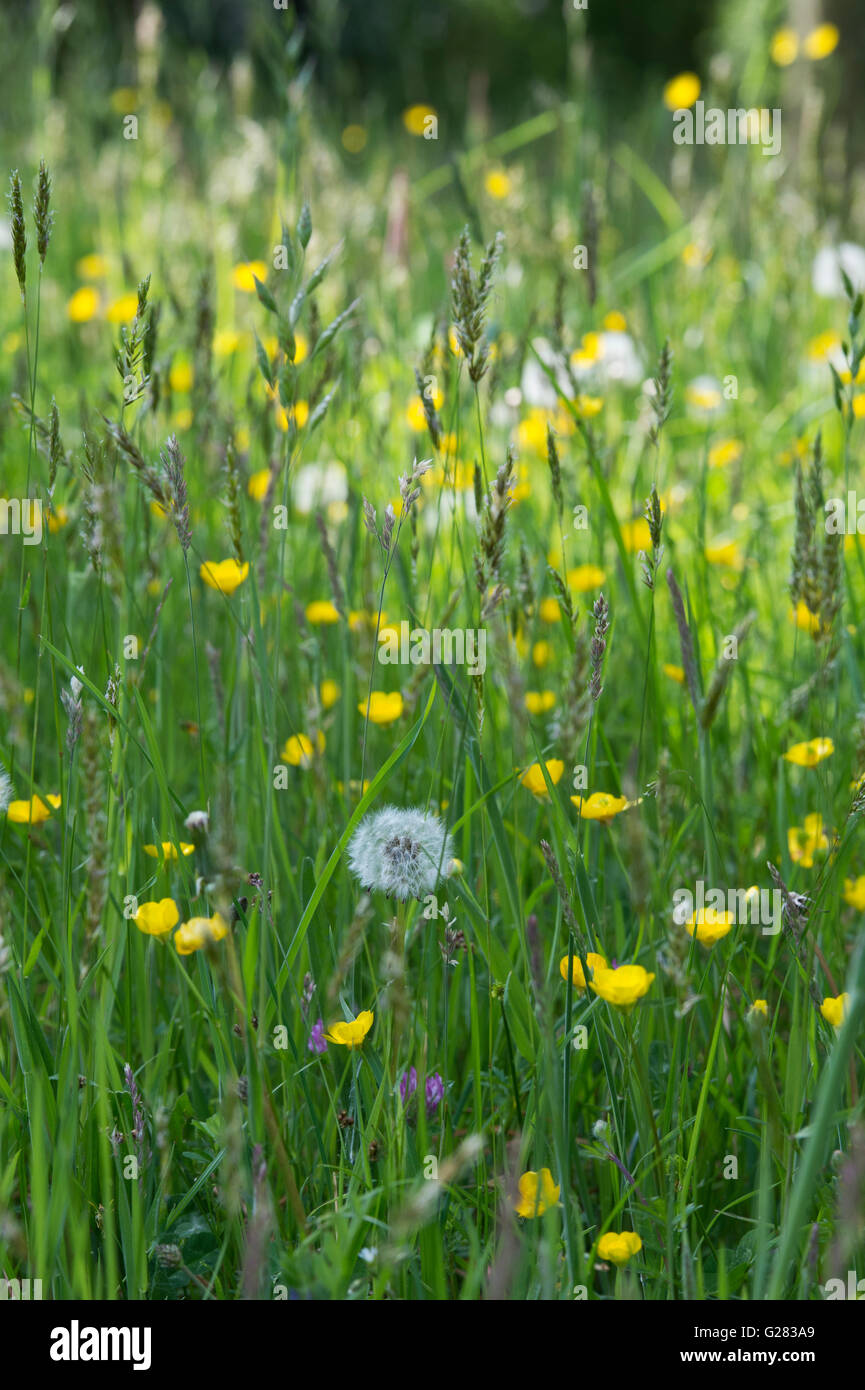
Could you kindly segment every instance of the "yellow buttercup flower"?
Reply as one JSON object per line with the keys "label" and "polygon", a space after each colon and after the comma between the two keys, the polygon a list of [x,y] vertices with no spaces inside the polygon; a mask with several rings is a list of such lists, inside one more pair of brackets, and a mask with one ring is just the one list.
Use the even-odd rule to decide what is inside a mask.
{"label": "yellow buttercup flower", "polygon": [[172,364],[169,373],[169,385],[174,393],[183,394],[190,392],[194,379],[194,370],[192,364],[187,361],[182,360]]}
{"label": "yellow buttercup flower", "polygon": [[38,796],[34,795],[28,800],[12,800],[7,807],[7,820],[12,823],[19,824],[41,824],[50,817],[51,813],[50,807],[56,809],[61,806],[61,797],[56,794],[48,794],[46,799],[49,805]]}
{"label": "yellow buttercup flower", "polygon": [[59,504],[48,513],[47,521],[49,532],[55,534],[68,524],[69,520],[69,512],[67,507],[63,504]]}
{"label": "yellow buttercup flower", "polygon": [[800,599],[795,610],[790,609],[790,617],[799,629],[807,632],[813,636],[820,632],[821,625],[820,616],[810,610],[804,600]]}
{"label": "yellow buttercup flower", "polygon": [[635,803],[629,802],[626,797],[600,792],[594,792],[587,798],[580,796],[571,796],[571,800],[580,811],[582,819],[589,820],[598,820],[608,823],[618,814]]}
{"label": "yellow buttercup flower", "polygon": [[195,917],[183,923],[175,933],[174,942],[179,955],[187,955],[223,939],[228,933],[228,924],[218,912],[211,917]]}
{"label": "yellow buttercup flower", "polygon": [[534,665],[540,669],[548,665],[552,658],[553,654],[553,649],[550,643],[545,640],[541,640],[533,644],[532,651],[532,660]]}
{"label": "yellow buttercup flower", "polygon": [[325,748],[325,738],[322,732],[317,731],[315,747],[309,737],[302,733],[288,738],[281,752],[281,757],[291,766],[306,768],[310,767],[315,755],[323,753]]}
{"label": "yellow buttercup flower", "polygon": [[812,61],[821,60],[830,55],[835,49],[840,39],[840,33],[837,27],[831,23],[825,23],[818,26],[807,35],[803,42],[802,49],[804,56]]}
{"label": "yellow buttercup flower", "polygon": [[329,678],[322,681],[319,690],[319,694],[324,711],[330,709],[339,699],[341,692],[341,688],[337,682]]}
{"label": "yellow buttercup flower", "polygon": [[744,448],[742,441],[735,439],[724,439],[713,445],[708,454],[708,466],[712,469],[722,468],[739,461],[743,454]]}
{"label": "yellow buttercup flower", "polygon": [[427,104],[418,103],[406,108],[402,114],[402,119],[405,129],[411,134],[418,137],[423,137],[427,130],[432,127],[427,122],[433,122],[438,118],[435,108]]}
{"label": "yellow buttercup flower", "polygon": [[307,605],[305,612],[306,619],[312,625],[331,625],[338,622],[340,615],[334,604],[329,600],[316,600]]}
{"label": "yellow buttercup flower", "polygon": [[229,356],[236,352],[242,342],[242,336],[239,332],[232,330],[220,330],[214,335],[213,344],[214,355],[218,358]]}
{"label": "yellow buttercup flower", "polygon": [[834,743],[832,739],[827,737],[818,737],[808,741],[795,744],[783,754],[784,759],[795,765],[811,768],[834,753]]}
{"label": "yellow buttercup flower", "polygon": [[619,1266],[623,1265],[643,1248],[641,1238],[632,1232],[624,1231],[618,1234],[613,1232],[606,1232],[598,1241],[597,1252],[599,1258]]}
{"label": "yellow buttercup flower", "polygon": [[627,329],[627,322],[625,317],[620,311],[611,311],[603,318],[603,328],[608,332],[613,332],[624,333]]}
{"label": "yellow buttercup flower", "polygon": [[536,716],[547,712],[555,707],[556,701],[555,693],[551,689],[538,692],[530,691],[525,694],[525,706],[529,713]]}
{"label": "yellow buttercup flower", "polygon": [[743,558],[738,541],[734,539],[730,540],[717,541],[705,546],[705,558],[710,563],[732,568],[742,568]]}
{"label": "yellow buttercup flower", "polygon": [[111,303],[106,310],[106,320],[113,324],[127,324],[132,322],[136,315],[138,304],[138,296],[136,291],[130,291]]}
{"label": "yellow buttercup flower", "polygon": [[846,903],[859,911],[865,911],[865,876],[859,876],[854,880],[845,878],[843,897]]}
{"label": "yellow buttercup flower", "polygon": [[583,564],[567,570],[567,582],[570,589],[579,594],[595,590],[603,584],[606,578],[606,572],[597,565],[589,564]]}
{"label": "yellow buttercup flower", "polygon": [[829,840],[823,828],[823,817],[818,813],[806,815],[804,827],[788,827],[788,850],[791,860],[795,863],[801,863],[802,867],[811,868],[814,862],[814,851],[829,848]]}
{"label": "yellow buttercup flower", "polygon": [[641,965],[629,964],[612,969],[595,968],[590,985],[591,989],[607,1002],[617,1007],[630,1008],[647,993],[655,977],[654,973],[647,972]]}
{"label": "yellow buttercup flower", "polygon": [[652,544],[650,528],[647,520],[643,516],[622,523],[621,530],[622,537],[625,548],[628,553],[634,553],[640,550],[649,550]]}
{"label": "yellow buttercup flower", "polygon": [[703,908],[694,913],[688,921],[683,924],[691,937],[695,936],[700,943],[707,946],[712,946],[722,939],[731,929],[735,923],[732,915],[724,910],[720,912],[711,908],[707,909]]}
{"label": "yellow buttercup flower", "polygon": [[[549,795],[540,762],[535,762],[524,771],[520,779],[522,785],[536,796],[542,798]],[[553,785],[557,785],[564,771],[564,762],[555,758],[545,763],[548,776]]]}
{"label": "yellow buttercup flower", "polygon": [[200,568],[201,577],[208,586],[220,592],[229,598],[246,578],[249,571],[249,563],[245,562],[241,565],[234,557],[218,562],[204,562]]}
{"label": "yellow buttercup flower", "polygon": [[233,283],[236,289],[242,292],[255,293],[255,278],[264,283],[267,276],[267,267],[265,263],[259,260],[254,260],[249,262],[242,262],[235,266],[232,273]]}
{"label": "yellow buttercup flower", "polygon": [[503,170],[490,170],[485,177],[484,184],[487,193],[492,197],[498,200],[503,200],[509,195],[512,186],[510,176]]}
{"label": "yellow buttercup flower", "polygon": [[849,1001],[849,995],[845,992],[836,997],[825,997],[820,1008],[820,1012],[823,1018],[835,1028],[840,1028],[848,1011]]}
{"label": "yellow buttercup flower", "polygon": [[559,603],[557,599],[549,596],[541,601],[538,611],[540,619],[545,622],[552,623],[559,621],[561,612]]}
{"label": "yellow buttercup flower", "polygon": [[353,1049],[362,1045],[363,1041],[373,1025],[374,1015],[372,1011],[366,1010],[358,1014],[354,1020],[336,1022],[330,1025],[324,1036],[327,1041]]}
{"label": "yellow buttercup flower", "polygon": [[108,265],[105,257],[97,253],[91,253],[79,259],[76,265],[76,274],[83,280],[100,280],[107,274]]}
{"label": "yellow buttercup flower", "polygon": [[663,92],[663,101],[668,110],[673,111],[692,107],[700,96],[701,84],[699,77],[695,74],[690,72],[684,72],[669,81],[665,86]]}
{"label": "yellow buttercup flower", "polygon": [[764,1017],[768,1017],[768,1002],[764,999],[755,999],[751,1006],[751,1012],[761,1013]]}
{"label": "yellow buttercup flower", "polygon": [[550,1169],[543,1168],[538,1172],[530,1169],[519,1178],[519,1196],[515,1204],[516,1213],[523,1218],[530,1219],[541,1215],[559,1201],[561,1187],[555,1184]]}
{"label": "yellow buttercup flower", "polygon": [[72,295],[67,304],[67,314],[70,320],[75,323],[83,323],[92,320],[98,312],[100,300],[99,293],[92,286],[82,286]]}
{"label": "yellow buttercup flower", "polygon": [[685,680],[685,673],[682,667],[674,664],[664,663],[662,668],[665,674],[671,679],[680,684],[684,684]]}
{"label": "yellow buttercup flower", "polygon": [[263,468],[251,474],[249,478],[247,488],[248,494],[253,500],[261,502],[265,499],[270,484],[271,472],[269,468]]}
{"label": "yellow buttercup flower", "polygon": [[381,726],[389,725],[399,719],[403,712],[403,698],[401,692],[373,692],[368,702],[363,702],[358,705],[359,712],[366,717],[367,713],[371,723]]}
{"label": "yellow buttercup flower", "polygon": [[132,919],[141,932],[150,935],[163,935],[172,930],[179,920],[179,911],[173,898],[167,897],[161,900],[149,902],[141,905]]}
{"label": "yellow buttercup flower", "polygon": [[[572,977],[573,985],[582,992],[586,989],[586,981],[581,961],[575,954],[572,959]],[[609,968],[606,959],[598,953],[591,952],[586,955],[586,962],[593,974],[596,970]],[[560,962],[560,975],[567,982],[568,974],[568,955],[564,955]]]}
{"label": "yellow buttercup flower", "polygon": [[[162,857],[167,860],[177,860],[179,856],[177,846],[171,842],[161,842]],[[159,849],[154,845],[146,843],[143,847],[145,853],[154,858],[159,858]],[[180,852],[185,857],[194,852],[194,845],[180,842]]]}
{"label": "yellow buttercup flower", "polygon": [[770,42],[770,57],[777,66],[788,66],[794,62],[798,54],[799,40],[796,31],[789,27],[783,27],[776,31]]}

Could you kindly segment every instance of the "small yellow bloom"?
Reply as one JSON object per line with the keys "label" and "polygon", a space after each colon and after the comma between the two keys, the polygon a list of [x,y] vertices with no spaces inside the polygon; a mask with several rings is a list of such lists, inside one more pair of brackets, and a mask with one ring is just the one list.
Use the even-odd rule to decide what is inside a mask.
{"label": "small yellow bloom", "polygon": [[362,1045],[363,1041],[373,1025],[374,1015],[372,1011],[366,1010],[358,1014],[354,1020],[336,1022],[330,1025],[324,1036],[327,1041],[353,1049]]}
{"label": "small yellow bloom", "polygon": [[213,344],[214,355],[218,358],[229,356],[236,352],[240,345],[242,338],[241,333],[231,330],[220,330],[214,335]]}
{"label": "small yellow bloom", "polygon": [[725,467],[740,460],[744,451],[743,442],[737,439],[725,439],[717,442],[709,451],[708,460],[709,468],[716,469]]}
{"label": "small yellow bloom", "polygon": [[669,81],[665,86],[663,92],[663,101],[668,110],[673,111],[692,107],[700,96],[701,84],[699,77],[695,74],[690,72],[684,72]]}
{"label": "small yellow bloom", "polygon": [[807,355],[810,360],[816,362],[824,362],[834,354],[839,352],[841,348],[841,339],[838,333],[833,330],[825,330],[810,340],[807,346]]}
{"label": "small yellow bloom", "polygon": [[249,562],[244,562],[242,566],[235,558],[231,557],[220,562],[203,562],[200,568],[201,577],[208,586],[220,592],[224,595],[230,597],[245,580],[249,571]]}
{"label": "small yellow bloom", "polygon": [[106,320],[113,324],[129,324],[135,319],[138,305],[138,296],[136,291],[130,291],[111,303],[106,310]]}
{"label": "small yellow bloom", "polygon": [[519,1178],[519,1197],[515,1204],[515,1209],[518,1215],[527,1219],[538,1217],[558,1202],[560,1195],[560,1186],[555,1184],[550,1169],[544,1167],[538,1172],[530,1169]]}
{"label": "small yellow bloom", "polygon": [[141,905],[132,919],[136,925],[143,933],[151,935],[163,935],[172,930],[179,920],[179,911],[173,898],[167,897],[157,901],[152,901]]}
{"label": "small yellow bloom", "polygon": [[622,333],[627,330],[627,322],[625,317],[620,311],[612,311],[603,318],[603,328],[608,332],[617,332]]}
{"label": "small yellow bloom", "polygon": [[663,666],[664,673],[670,678],[680,684],[684,684],[685,680],[685,673],[683,667],[672,664],[666,663]]}
{"label": "small yellow bloom", "polygon": [[403,111],[402,118],[405,129],[411,134],[418,137],[423,137],[428,129],[432,130],[437,119],[436,109],[426,104],[414,104]]}
{"label": "small yellow bloom", "polygon": [[179,394],[184,394],[189,392],[192,386],[194,378],[194,371],[192,365],[187,361],[182,360],[172,364],[169,373],[169,383],[172,391]]}
{"label": "small yellow bloom", "polygon": [[235,266],[232,273],[233,283],[236,289],[242,292],[255,293],[255,278],[264,283],[267,276],[267,265],[258,259],[250,262],[240,263]]}
{"label": "small yellow bloom", "polygon": [[790,609],[790,617],[799,629],[807,632],[813,636],[820,632],[821,624],[819,615],[810,610],[804,600],[800,599],[795,610]]}
{"label": "small yellow bloom", "polygon": [[[7,810],[7,818],[9,822],[17,824],[40,824],[49,818],[51,814],[51,810],[40,797],[34,795],[28,800],[14,800],[9,803]],[[56,794],[48,794],[46,799],[52,808],[57,809],[61,804],[61,797]]]}
{"label": "small yellow bloom", "polygon": [[770,42],[770,57],[775,64],[783,67],[788,66],[794,62],[798,54],[799,40],[796,31],[788,27],[783,27],[776,31]]}
{"label": "small yellow bloom", "polygon": [[530,714],[537,716],[547,712],[555,707],[556,701],[555,693],[551,689],[538,692],[530,691],[525,694],[525,706]]}
{"label": "small yellow bloom", "polygon": [[652,544],[650,528],[647,520],[643,516],[622,523],[621,530],[622,537],[625,548],[628,553],[635,553],[640,550],[649,550]]}
{"label": "small yellow bloom", "polygon": [[344,148],[350,153],[359,153],[367,144],[367,130],[360,124],[350,124],[343,129],[341,136],[341,142]]}
{"label": "small yellow bloom", "polygon": [[806,815],[804,827],[788,827],[788,850],[791,860],[795,863],[801,863],[802,867],[809,868],[813,866],[815,850],[826,850],[829,846],[829,840],[824,830],[822,817],[818,812]]}
{"label": "small yellow bloom", "polygon": [[490,170],[485,177],[484,185],[488,194],[495,199],[502,200],[508,197],[512,186],[510,176],[503,170]]}
{"label": "small yellow bloom", "polygon": [[[177,860],[179,856],[177,846],[171,842],[161,842],[162,857],[167,860]],[[154,858],[160,858],[158,847],[151,844],[145,844],[143,848],[145,853]],[[180,842],[180,852],[185,857],[194,852],[194,845]]]}
{"label": "small yellow bloom", "polygon": [[865,911],[865,876],[859,876],[854,880],[845,878],[843,897],[846,903],[859,911]]}
{"label": "small yellow bloom", "polygon": [[553,649],[550,643],[545,640],[541,640],[533,644],[532,651],[532,661],[535,666],[540,669],[548,665],[552,658],[553,654]]}
{"label": "small yellow bloom", "polygon": [[339,699],[341,692],[341,688],[337,682],[329,678],[322,681],[319,690],[320,699],[324,710],[330,709]]}
{"label": "small yellow bloom", "polygon": [[601,792],[594,792],[587,799],[580,796],[572,796],[571,800],[580,811],[582,819],[589,820],[599,820],[608,824],[612,818],[635,803],[631,803],[624,797]]}
{"label": "small yellow bloom", "polygon": [[552,623],[559,621],[561,609],[557,598],[549,597],[542,600],[538,610],[540,619],[545,622]]}
{"label": "small yellow bloom", "polygon": [[72,295],[67,304],[67,314],[70,320],[75,323],[83,323],[92,320],[98,312],[100,299],[98,291],[90,286],[82,286]]}
{"label": "small yellow bloom", "polygon": [[714,412],[721,405],[722,399],[721,393],[714,385],[702,384],[698,381],[689,384],[686,388],[686,401],[701,412]]}
{"label": "small yellow bloom", "polygon": [[612,1232],[605,1233],[598,1242],[597,1253],[599,1258],[619,1266],[623,1265],[643,1248],[641,1238],[632,1232],[623,1231],[619,1234]]}
{"label": "small yellow bloom", "polygon": [[307,605],[305,612],[307,621],[312,625],[331,625],[339,622],[340,614],[331,600],[316,600]]}
{"label": "small yellow bloom", "polygon": [[[520,778],[521,784],[536,796],[540,798],[548,797],[549,793],[540,763],[535,762],[526,769]],[[562,760],[552,759],[545,764],[548,776],[553,785],[557,785],[564,771],[564,764]]]}
{"label": "small yellow bloom", "polygon": [[567,571],[567,582],[570,589],[579,594],[598,589],[604,582],[606,578],[606,572],[597,565],[589,564],[582,564]]}
{"label": "small yellow bloom", "polygon": [[400,692],[380,692],[373,692],[368,702],[363,702],[358,705],[359,712],[366,717],[367,713],[371,723],[381,726],[389,725],[399,719],[403,712],[403,698]]}
{"label": "small yellow bloom", "polygon": [[105,257],[97,253],[91,253],[81,258],[76,264],[76,274],[83,280],[101,280],[107,273],[108,265]]}
{"label": "small yellow bloom", "polygon": [[187,955],[223,939],[228,933],[228,925],[218,912],[211,917],[195,917],[182,924],[175,933],[174,942],[179,955]]}
{"label": "small yellow bloom", "polygon": [[825,23],[818,26],[807,35],[803,42],[802,49],[804,56],[812,61],[821,60],[830,55],[835,49],[840,39],[840,33],[837,27],[831,23]]}
{"label": "small yellow bloom", "polygon": [[[348,624],[351,631],[355,633],[361,633],[368,630],[375,633],[379,620],[378,612],[370,610],[349,610]],[[387,614],[383,609],[381,615],[381,624],[380,633],[386,630]],[[399,633],[399,628],[392,627],[387,630]]]}
{"label": "small yellow bloom", "polygon": [[289,737],[282,750],[281,755],[289,765],[296,767],[309,768],[316,753],[320,755],[325,750],[325,738],[322,732],[317,732],[315,749],[309,737],[303,733]]}
{"label": "small yellow bloom", "polygon": [[192,427],[193,419],[193,411],[189,408],[184,408],[174,413],[173,422],[176,430],[181,431],[187,430]]}
{"label": "small yellow bloom", "polygon": [[590,985],[591,989],[606,1001],[618,1007],[630,1008],[647,993],[655,977],[654,973],[647,972],[642,966],[632,964],[619,966],[615,969],[595,969]]}
{"label": "small yellow bloom", "polygon": [[581,394],[576,397],[573,403],[577,412],[581,417],[588,418],[592,418],[601,412],[604,403],[602,398],[594,396]]}
{"label": "small yellow bloom", "polygon": [[751,1011],[761,1013],[764,1017],[768,1017],[768,1002],[764,999],[755,999],[751,1006]]}
{"label": "small yellow bloom", "polygon": [[681,256],[682,263],[691,270],[702,270],[711,260],[713,253],[713,249],[703,243],[691,242],[684,247]]}
{"label": "small yellow bloom", "polygon": [[[581,961],[575,954],[572,959],[572,978],[574,987],[581,991],[586,990],[586,981]],[[597,953],[591,952],[586,955],[586,962],[592,972],[601,969],[608,969],[608,964],[605,958]],[[567,982],[568,974],[568,955],[564,955],[560,962],[560,975]]]}
{"label": "small yellow bloom", "polygon": [[712,946],[722,939],[731,929],[734,924],[734,916],[728,912],[715,910],[711,908],[703,908],[694,913],[684,925],[690,936],[695,936],[700,943],[706,946]]}
{"label": "small yellow bloom", "polygon": [[848,1011],[849,1001],[849,995],[845,992],[836,997],[825,997],[819,1011],[823,1018],[835,1028],[840,1028]]}
{"label": "small yellow bloom", "polygon": [[743,558],[738,540],[733,539],[713,542],[705,546],[705,556],[709,563],[736,569],[742,568]]}
{"label": "small yellow bloom", "polygon": [[48,513],[47,524],[50,533],[55,534],[68,524],[69,520],[69,513],[67,508],[64,504],[59,504]]}
{"label": "small yellow bloom", "polygon": [[832,755],[834,751],[834,743],[832,739],[827,737],[818,737],[806,742],[798,743],[794,745],[783,754],[784,759],[798,766],[811,768],[826,758]]}
{"label": "small yellow bloom", "polygon": [[253,500],[261,502],[265,499],[270,484],[271,472],[269,468],[264,468],[251,474],[248,481],[247,492]]}

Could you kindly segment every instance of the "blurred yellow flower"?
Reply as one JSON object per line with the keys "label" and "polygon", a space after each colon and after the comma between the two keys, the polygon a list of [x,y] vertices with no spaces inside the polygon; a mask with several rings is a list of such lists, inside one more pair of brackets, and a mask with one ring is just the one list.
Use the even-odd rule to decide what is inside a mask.
{"label": "blurred yellow flower", "polygon": [[743,455],[744,449],[742,441],[735,439],[725,439],[719,441],[710,448],[708,456],[708,466],[712,469],[722,468],[739,461]]}
{"label": "blurred yellow flower", "polygon": [[239,332],[232,330],[220,330],[214,335],[213,344],[214,355],[219,359],[230,355],[237,351],[243,337]]}
{"label": "blurred yellow flower", "polygon": [[263,468],[252,473],[248,480],[247,490],[250,497],[256,501],[263,501],[267,494],[270,482],[271,472],[269,468]]}
{"label": "blurred yellow flower", "polygon": [[[549,795],[547,786],[540,762],[535,762],[524,771],[520,779],[522,785],[539,798],[545,798]],[[553,785],[557,785],[564,771],[564,762],[555,758],[545,763],[548,776]]]}
{"label": "blurred yellow flower", "polygon": [[340,617],[339,612],[331,600],[316,600],[308,604],[305,611],[306,620],[312,625],[331,625],[338,622]]}
{"label": "blurred yellow flower", "polygon": [[178,954],[187,955],[223,939],[228,933],[228,924],[218,912],[211,917],[194,917],[183,923],[175,933],[174,941]]}
{"label": "blurred yellow flower", "polygon": [[503,170],[491,170],[485,176],[484,185],[487,192],[491,197],[500,200],[507,198],[512,188],[510,176]]}
{"label": "blurred yellow flower", "polygon": [[751,1011],[761,1013],[764,1017],[768,1017],[768,1002],[764,999],[755,999],[751,1006]]}
{"label": "blurred yellow flower", "polygon": [[319,694],[323,709],[327,710],[333,706],[339,699],[341,692],[341,688],[337,682],[332,679],[327,678],[320,683]]}
{"label": "blurred yellow flower", "polygon": [[48,513],[47,524],[50,533],[55,534],[68,524],[69,520],[69,513],[67,508],[64,504],[59,504]]}
{"label": "blurred yellow flower", "polygon": [[832,739],[827,737],[818,737],[808,741],[795,744],[783,754],[784,759],[795,765],[809,768],[814,766],[834,753],[834,743]]}
{"label": "blurred yellow flower", "polygon": [[853,880],[845,877],[843,897],[845,902],[859,911],[865,911],[865,876],[860,876]]}
{"label": "blurred yellow flower", "polygon": [[818,26],[807,35],[802,44],[803,55],[810,60],[821,60],[830,55],[835,49],[840,39],[840,33],[837,27],[831,23],[825,23]]}
{"label": "blurred yellow flower", "polygon": [[692,107],[700,96],[701,84],[699,77],[691,72],[684,72],[667,82],[663,90],[663,101],[668,110],[673,111]]}
{"label": "blurred yellow flower", "polygon": [[798,54],[799,40],[796,31],[788,27],[783,27],[776,31],[770,42],[770,57],[777,66],[788,66],[794,62]]}
{"label": "blurred yellow flower", "polygon": [[334,1022],[330,1025],[324,1036],[329,1042],[347,1047],[351,1049],[361,1046],[366,1036],[373,1025],[374,1015],[372,1011],[366,1010],[358,1014],[354,1020]]}
{"label": "blurred yellow flower", "polygon": [[245,562],[241,565],[234,556],[219,562],[204,562],[200,567],[200,574],[205,584],[227,596],[231,596],[235,591],[247,578],[249,570],[249,563]]}
{"label": "blurred yellow flower", "polygon": [[620,311],[611,311],[603,318],[603,328],[608,332],[616,332],[623,333],[627,331],[627,322],[625,317]]}
{"label": "blurred yellow flower", "polygon": [[649,550],[651,546],[651,534],[647,520],[643,516],[622,523],[621,532],[624,545],[628,553],[634,553],[640,550]]}
{"label": "blurred yellow flower", "polygon": [[543,1168],[538,1172],[530,1169],[520,1177],[518,1184],[519,1196],[515,1203],[516,1213],[523,1218],[530,1219],[540,1216],[547,1210],[557,1204],[560,1196],[560,1186],[555,1184],[550,1168]]}
{"label": "blurred yellow flower", "polygon": [[553,649],[550,643],[545,640],[540,640],[533,644],[532,651],[532,660],[534,665],[540,669],[548,665],[552,658],[553,654]]}
{"label": "blurred yellow flower", "polygon": [[179,911],[173,898],[167,897],[157,901],[152,901],[141,905],[132,919],[136,925],[143,933],[151,935],[162,935],[172,930],[179,920]]}
{"label": "blurred yellow flower", "polygon": [[67,304],[67,314],[70,320],[75,323],[83,323],[92,320],[96,315],[99,309],[100,298],[98,292],[90,286],[82,286],[72,295]]}
{"label": "blurred yellow flower", "polygon": [[709,563],[736,569],[740,569],[745,561],[738,541],[734,539],[719,540],[706,545],[705,550],[705,557]]}
{"label": "blurred yellow flower", "polygon": [[76,272],[79,278],[86,280],[100,280],[107,274],[108,265],[105,257],[97,253],[91,253],[79,259],[76,265]]}
{"label": "blurred yellow flower", "polygon": [[[575,954],[572,959],[572,978],[573,984],[578,990],[583,991],[587,988],[582,963]],[[608,968],[606,959],[598,953],[591,952],[586,955],[586,963],[591,971]],[[568,975],[568,955],[564,955],[560,961],[560,973],[563,980],[567,981]]]}
{"label": "blurred yellow flower", "polygon": [[236,289],[242,292],[255,293],[255,278],[264,283],[267,276],[267,267],[265,263],[259,260],[236,264],[232,273],[233,283]]}
{"label": "blurred yellow flower", "polygon": [[641,1238],[632,1232],[623,1231],[619,1234],[612,1232],[605,1233],[598,1242],[597,1253],[599,1258],[619,1266],[623,1265],[643,1248]]}
{"label": "blurred yellow flower", "polygon": [[436,109],[429,105],[421,103],[412,105],[404,110],[402,114],[402,119],[405,129],[411,134],[418,137],[423,137],[428,129],[432,129],[432,124],[437,118]]}
{"label": "blurred yellow flower", "polygon": [[106,310],[106,320],[113,324],[124,324],[131,323],[136,315],[138,303],[138,296],[136,291],[130,291],[112,302]]}
{"label": "blurred yellow flower", "polygon": [[557,599],[553,597],[543,598],[538,609],[540,619],[545,622],[552,623],[559,621],[561,611],[559,603]]}
{"label": "blurred yellow flower", "polygon": [[38,796],[34,795],[28,800],[12,800],[7,807],[7,818],[9,822],[16,824],[40,824],[49,818],[51,814],[50,807],[57,810],[61,804],[61,797],[56,794],[47,794],[48,805]]}
{"label": "blurred yellow flower", "polygon": [[371,723],[381,726],[386,726],[399,719],[403,712],[403,698],[400,692],[379,692],[372,692],[369,702],[362,702],[357,707],[360,713],[366,717],[367,711]]}
{"label": "blurred yellow flower", "polygon": [[655,977],[654,973],[647,972],[641,965],[630,964],[611,969],[596,968],[590,983],[591,989],[607,1002],[619,1007],[630,1008],[647,993]]}
{"label": "blurred yellow flower", "polygon": [[849,1001],[849,995],[845,992],[836,997],[825,997],[820,1007],[820,1012],[823,1018],[833,1027],[840,1028],[848,1011]]}
{"label": "blurred yellow flower", "polygon": [[600,792],[594,792],[587,799],[580,796],[571,796],[571,800],[580,811],[582,819],[589,820],[599,820],[606,823],[610,821],[618,814],[636,803],[629,802],[626,797]]}
{"label": "blurred yellow flower", "polygon": [[696,938],[703,945],[712,946],[722,939],[731,929],[735,923],[733,915],[725,911],[720,911],[710,908],[701,908],[695,913],[684,924],[689,935]]}
{"label": "blurred yellow flower", "polygon": [[604,583],[606,576],[605,571],[597,565],[589,564],[583,564],[570,569],[567,573],[567,584],[576,593],[585,593],[598,588]]}
{"label": "blurred yellow flower", "polygon": [[190,391],[194,378],[194,371],[191,363],[183,359],[172,364],[169,373],[169,384],[173,393],[184,394]]}
{"label": "blurred yellow flower", "polygon": [[823,827],[823,819],[821,814],[813,813],[806,816],[804,827],[789,827],[787,834],[789,855],[793,863],[799,863],[805,868],[813,867],[815,851],[828,849],[829,841]]}
{"label": "blurred yellow flower", "polygon": [[790,617],[799,629],[807,632],[813,636],[820,632],[821,624],[819,615],[810,610],[804,600],[800,599],[795,610],[790,609]]}
{"label": "blurred yellow flower", "polygon": [[673,664],[665,663],[663,666],[664,673],[670,678],[680,684],[684,684],[685,680],[685,673],[683,668]]}
{"label": "blurred yellow flower", "polygon": [[555,707],[556,701],[555,693],[551,690],[537,691],[528,691],[525,696],[525,706],[529,713],[536,716],[547,712]]}
{"label": "blurred yellow flower", "polygon": [[288,738],[281,752],[281,756],[290,766],[306,768],[311,767],[314,755],[323,753],[325,748],[325,738],[322,732],[318,730],[315,747],[307,735],[302,733]]}
{"label": "blurred yellow flower", "polygon": [[366,146],[368,137],[366,129],[362,125],[356,124],[349,124],[343,130],[341,136],[341,142],[344,148],[350,153],[358,153]]}
{"label": "blurred yellow flower", "polygon": [[[177,846],[171,842],[161,842],[162,857],[167,860],[178,860],[179,856]],[[159,849],[154,844],[145,844],[143,848],[145,853],[152,858],[160,858]],[[191,855],[194,851],[194,845],[185,843],[181,841],[179,846],[181,854],[185,857]]]}

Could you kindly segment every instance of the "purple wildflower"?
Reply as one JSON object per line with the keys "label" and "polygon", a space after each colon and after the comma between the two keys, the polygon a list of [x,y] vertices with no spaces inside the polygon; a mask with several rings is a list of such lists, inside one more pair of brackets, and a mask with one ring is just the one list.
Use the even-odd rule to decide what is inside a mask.
{"label": "purple wildflower", "polygon": [[307,1045],[309,1051],[319,1054],[323,1053],[327,1051],[327,1044],[324,1037],[323,1020],[320,1016],[312,1029]]}
{"label": "purple wildflower", "polygon": [[413,1065],[408,1072],[403,1074],[400,1083],[400,1095],[402,1103],[405,1104],[411,1097],[417,1089],[417,1073],[416,1069]]}
{"label": "purple wildflower", "polygon": [[427,1078],[425,1090],[426,1096],[427,1115],[431,1117],[437,1109],[444,1095],[444,1085],[441,1075],[437,1072]]}

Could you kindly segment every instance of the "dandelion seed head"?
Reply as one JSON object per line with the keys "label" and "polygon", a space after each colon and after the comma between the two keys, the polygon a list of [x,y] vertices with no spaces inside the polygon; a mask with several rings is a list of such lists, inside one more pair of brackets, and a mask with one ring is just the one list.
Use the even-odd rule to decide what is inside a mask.
{"label": "dandelion seed head", "polygon": [[410,808],[387,807],[364,818],[349,843],[348,856],[350,870],[365,888],[379,891],[399,901],[422,897],[432,892],[453,856],[452,838],[439,818],[432,813]]}

